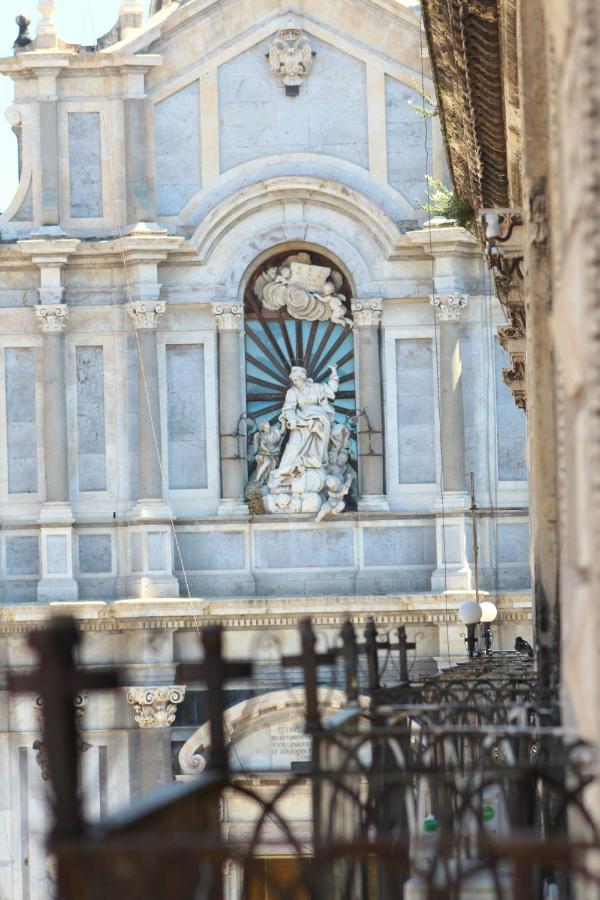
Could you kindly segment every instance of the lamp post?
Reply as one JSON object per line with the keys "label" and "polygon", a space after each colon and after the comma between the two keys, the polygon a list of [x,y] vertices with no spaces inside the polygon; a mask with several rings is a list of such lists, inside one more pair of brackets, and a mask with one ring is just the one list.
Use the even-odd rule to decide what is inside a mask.
{"label": "lamp post", "polygon": [[465,642],[467,648],[468,656],[472,658],[480,654],[476,650],[476,645],[478,641],[476,634],[476,625],[482,620],[482,611],[481,606],[476,600],[469,600],[462,603],[459,609],[459,618],[467,627],[467,635]]}
{"label": "lamp post", "polygon": [[491,629],[491,623],[496,619],[498,611],[494,603],[489,601],[485,601],[480,604],[481,610],[481,622],[483,626],[482,633],[484,651],[487,656],[491,653],[492,640]]}

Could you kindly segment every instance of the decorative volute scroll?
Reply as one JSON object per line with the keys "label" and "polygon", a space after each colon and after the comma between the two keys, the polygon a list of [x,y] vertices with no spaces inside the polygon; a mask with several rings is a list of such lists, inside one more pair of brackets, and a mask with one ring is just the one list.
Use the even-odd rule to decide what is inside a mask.
{"label": "decorative volute scroll", "polygon": [[467,306],[468,300],[467,296],[457,293],[445,295],[435,295],[431,302],[435,309],[439,321],[460,321],[462,310]]}
{"label": "decorative volute scroll", "polygon": [[127,307],[128,313],[133,321],[135,329],[156,329],[158,324],[159,319],[166,311],[166,303],[163,301],[138,301],[131,301]]}
{"label": "decorative volute scroll", "polygon": [[271,69],[275,75],[281,78],[288,96],[297,96],[303,79],[310,74],[314,53],[311,48],[308,39],[300,28],[293,26],[289,26],[279,30],[269,49],[268,58]]}
{"label": "decorative volute scroll", "polygon": [[351,328],[353,323],[346,315],[346,298],[340,293],[343,283],[343,275],[329,267],[313,265],[309,253],[301,252],[290,256],[277,267],[273,266],[269,268],[257,279],[254,290],[264,309],[272,311],[284,309],[295,319],[310,321],[328,321]]}
{"label": "decorative volute scroll", "polygon": [[34,307],[36,319],[41,329],[44,333],[62,333],[66,328],[68,316],[68,308],[66,304],[55,303],[48,305],[38,305]]}
{"label": "decorative volute scroll", "polygon": [[127,694],[127,700],[134,708],[135,721],[140,728],[163,728],[171,726],[175,720],[178,705],[185,699],[186,686],[172,686],[170,687],[137,687],[129,688]]}

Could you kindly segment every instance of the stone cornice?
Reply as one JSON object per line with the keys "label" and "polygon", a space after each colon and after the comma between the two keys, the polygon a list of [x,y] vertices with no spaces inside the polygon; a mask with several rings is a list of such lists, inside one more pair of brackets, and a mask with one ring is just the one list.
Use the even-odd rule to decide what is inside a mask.
{"label": "stone cornice", "polygon": [[[58,612],[74,616],[83,632],[116,632],[121,631],[190,629],[217,622],[230,629],[280,628],[296,628],[299,616],[310,614],[315,627],[340,627],[348,614],[357,625],[364,624],[368,615],[373,615],[381,625],[433,625],[458,622],[458,608],[468,594],[461,593],[456,595],[415,594],[382,597],[378,596],[274,599],[260,600],[151,600],[87,601],[0,607],[0,634],[25,634],[30,628],[42,628],[49,613]],[[501,621],[524,621],[531,618],[531,602],[529,592],[505,593],[494,596]]]}

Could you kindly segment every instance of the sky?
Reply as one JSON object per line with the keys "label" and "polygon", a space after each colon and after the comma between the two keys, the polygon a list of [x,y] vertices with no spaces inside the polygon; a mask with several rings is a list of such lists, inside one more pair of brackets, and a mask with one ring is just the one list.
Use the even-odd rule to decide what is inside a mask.
{"label": "sky", "polygon": [[[55,0],[56,13],[54,17],[60,37],[67,42],[93,44],[96,38],[107,32],[114,24],[118,16],[119,0]],[[0,211],[4,211],[12,199],[17,187],[17,141],[4,116],[4,112],[13,101],[13,83],[9,77],[0,76]],[[36,22],[39,18],[36,0],[0,0],[0,57],[12,56],[12,45],[19,31],[14,18],[22,12],[32,19],[30,34],[35,37]]]}

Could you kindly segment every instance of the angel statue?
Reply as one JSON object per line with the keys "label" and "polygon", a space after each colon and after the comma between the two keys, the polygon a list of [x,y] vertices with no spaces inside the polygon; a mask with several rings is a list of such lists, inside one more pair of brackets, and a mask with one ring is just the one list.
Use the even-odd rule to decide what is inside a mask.
{"label": "angel statue", "polygon": [[266,484],[272,471],[278,464],[284,434],[280,426],[273,426],[266,420],[262,420],[259,425],[253,437],[253,443],[255,454],[256,468],[250,480],[252,484],[260,486]]}
{"label": "angel statue", "polygon": [[305,252],[299,252],[286,258],[279,267],[271,266],[257,278],[254,290],[264,309],[273,310],[287,309],[288,313],[295,319],[310,321],[331,321],[344,327],[352,328],[352,320],[347,317],[346,298],[341,292],[343,284],[343,275],[329,267],[312,264],[310,255]]}

